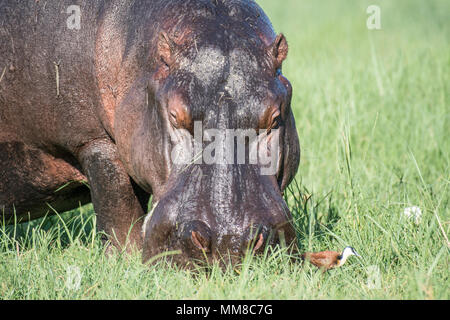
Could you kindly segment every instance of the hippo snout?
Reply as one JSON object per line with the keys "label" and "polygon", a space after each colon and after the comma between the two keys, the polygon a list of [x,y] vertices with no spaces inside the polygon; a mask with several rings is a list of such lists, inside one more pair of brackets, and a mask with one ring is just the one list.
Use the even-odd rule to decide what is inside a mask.
{"label": "hippo snout", "polygon": [[[236,219],[220,219],[205,211],[193,212],[186,211],[178,214],[166,214],[172,210],[169,202],[165,203],[160,203],[146,224],[144,238],[144,261],[167,251],[178,253],[171,259],[176,263],[184,266],[188,265],[193,261],[201,261],[210,263],[216,261],[222,262],[226,260],[236,264],[241,257],[249,253],[258,254],[263,253],[266,247],[278,245],[287,246],[295,242],[296,236],[291,222],[283,213],[266,211],[262,213],[243,213],[235,212],[231,215]],[[247,221],[249,215],[253,218]],[[192,218],[195,214],[199,218]]]}
{"label": "hippo snout", "polygon": [[194,251],[198,249],[207,253],[215,252],[215,254],[223,252],[228,252],[236,255],[245,254],[248,250],[252,250],[255,252],[259,252],[265,247],[264,245],[271,237],[273,230],[272,228],[266,226],[248,227],[243,234],[223,234],[225,235],[215,234],[214,241],[212,236],[213,234],[209,226],[204,222],[197,220],[187,223],[180,229],[180,238],[182,239],[183,245],[186,251]]}
{"label": "hippo snout", "polygon": [[213,232],[206,222],[195,220],[186,223],[180,228],[178,233],[181,240],[181,245],[183,253],[188,253],[193,257],[197,256],[205,259],[205,255],[211,255],[211,259],[219,259],[224,256],[231,255],[236,257],[245,255],[250,252],[257,254],[264,252],[267,245],[273,245],[286,241],[280,238],[280,234],[284,233],[284,229],[280,229],[275,226],[259,225],[252,225],[246,228],[244,232],[235,234],[220,234],[220,232]]}

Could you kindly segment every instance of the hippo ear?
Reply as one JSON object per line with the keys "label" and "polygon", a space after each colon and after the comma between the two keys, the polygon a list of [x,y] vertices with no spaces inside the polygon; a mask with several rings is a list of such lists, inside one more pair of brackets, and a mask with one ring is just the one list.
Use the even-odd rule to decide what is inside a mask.
{"label": "hippo ear", "polygon": [[275,63],[277,69],[281,67],[282,63],[286,58],[288,53],[288,44],[286,39],[285,37],[282,33],[277,36],[275,40],[271,46],[272,53]]}
{"label": "hippo ear", "polygon": [[157,45],[158,55],[161,59],[166,65],[170,66],[173,64],[174,60],[174,50],[175,44],[164,31],[159,36]]}

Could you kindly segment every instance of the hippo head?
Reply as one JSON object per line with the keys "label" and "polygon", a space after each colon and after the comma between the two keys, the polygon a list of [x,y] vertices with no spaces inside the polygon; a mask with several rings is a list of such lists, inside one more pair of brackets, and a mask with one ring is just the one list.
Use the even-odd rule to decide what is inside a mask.
{"label": "hippo head", "polygon": [[166,6],[161,14],[163,22],[157,26],[160,31],[149,41],[153,44],[149,70],[136,85],[135,92],[123,101],[124,106],[141,105],[139,122],[125,129],[133,132],[127,165],[131,167],[133,179],[140,185],[153,193],[153,208],[146,218],[143,226],[144,242],[144,260],[168,251],[179,251],[172,258],[183,265],[197,259],[214,260],[221,257],[241,257],[248,249],[261,253],[266,246],[282,242],[288,245],[296,241],[289,210],[282,196],[283,191],[296,173],[300,155],[299,142],[290,105],[292,93],[291,85],[281,72],[282,64],[287,55],[288,45],[284,36],[275,34],[269,20],[258,5],[250,1],[189,1],[189,6],[177,7]]}

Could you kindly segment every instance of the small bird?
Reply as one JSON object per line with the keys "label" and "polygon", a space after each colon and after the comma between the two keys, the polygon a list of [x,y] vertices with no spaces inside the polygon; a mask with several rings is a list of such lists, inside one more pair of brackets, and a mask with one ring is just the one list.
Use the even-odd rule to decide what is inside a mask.
{"label": "small bird", "polygon": [[361,257],[353,247],[347,246],[341,253],[334,251],[325,251],[314,253],[305,253],[301,255],[302,259],[308,261],[315,266],[326,271],[330,269],[342,266],[346,261],[349,256],[354,255],[358,257]]}

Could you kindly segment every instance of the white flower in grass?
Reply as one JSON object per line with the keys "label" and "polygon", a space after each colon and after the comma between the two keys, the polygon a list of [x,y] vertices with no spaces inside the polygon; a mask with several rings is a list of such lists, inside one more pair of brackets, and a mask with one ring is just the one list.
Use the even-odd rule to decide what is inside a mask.
{"label": "white flower in grass", "polygon": [[416,206],[411,206],[413,207],[409,207],[405,208],[403,213],[404,215],[405,216],[410,219],[413,219],[416,224],[419,224],[421,220],[422,212],[420,208]]}

